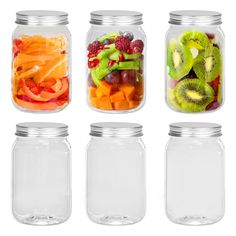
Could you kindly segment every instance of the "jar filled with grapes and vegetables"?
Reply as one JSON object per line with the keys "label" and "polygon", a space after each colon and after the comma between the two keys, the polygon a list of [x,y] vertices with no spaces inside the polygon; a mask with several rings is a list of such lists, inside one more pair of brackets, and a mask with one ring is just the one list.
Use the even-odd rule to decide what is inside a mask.
{"label": "jar filled with grapes and vegetables", "polygon": [[21,11],[16,13],[16,22],[17,26],[13,34],[12,47],[13,45],[12,68],[12,99],[15,106],[21,110],[32,112],[51,112],[60,111],[69,104],[70,98],[70,73],[71,67],[70,44],[71,38],[70,33],[66,25],[68,24],[68,14],[64,12],[52,11]]}
{"label": "jar filled with grapes and vegetables", "polygon": [[176,11],[170,12],[170,27],[167,33],[166,40],[166,100],[169,107],[176,111],[187,113],[195,113],[213,111],[218,109],[222,106],[224,99],[224,35],[221,29],[221,14],[217,12],[207,11],[194,11],[186,10],[184,11]]}
{"label": "jar filled with grapes and vegetables", "polygon": [[107,10],[103,11],[96,11],[91,13],[91,27],[87,36],[87,79],[88,103],[91,108],[98,111],[117,113],[135,111],[139,109],[143,106],[145,98],[145,51],[146,45],[145,38],[145,34],[141,26],[142,22],[142,14],[138,12],[128,11],[114,11]]}

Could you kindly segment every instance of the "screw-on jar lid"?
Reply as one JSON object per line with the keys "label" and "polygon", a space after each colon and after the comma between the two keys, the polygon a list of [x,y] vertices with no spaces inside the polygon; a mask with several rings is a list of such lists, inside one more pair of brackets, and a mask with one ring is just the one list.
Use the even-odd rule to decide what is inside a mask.
{"label": "screw-on jar lid", "polygon": [[68,24],[68,14],[65,12],[56,11],[38,10],[28,10],[24,11],[20,11],[16,13],[16,24],[25,25],[41,25],[39,26],[48,25],[64,25]]}
{"label": "screw-on jar lid", "polygon": [[90,22],[91,24],[100,25],[140,25],[143,23],[142,18],[142,13],[134,11],[114,10],[98,10],[100,11],[95,11],[91,12],[91,18]]}
{"label": "screw-on jar lid", "polygon": [[139,124],[133,123],[113,122],[106,122],[102,123],[97,123],[91,124],[91,130],[90,134],[91,136],[102,137],[139,137],[143,135],[142,130],[142,126]]}
{"label": "screw-on jar lid", "polygon": [[221,13],[213,11],[209,11],[193,10],[181,10],[177,11],[174,11],[170,12],[170,18],[169,22],[170,24],[179,25],[218,25],[222,23],[221,18]]}
{"label": "screw-on jar lid", "polygon": [[39,122],[30,122],[26,123],[20,123],[16,125],[16,136],[27,137],[44,137],[48,138],[59,137],[64,137],[68,136],[68,126],[65,124],[59,123]]}
{"label": "screw-on jar lid", "polygon": [[181,122],[179,123],[174,123],[170,124],[170,129],[169,134],[170,136],[179,137],[218,137],[222,135],[221,130],[221,125],[213,123],[193,122]]}

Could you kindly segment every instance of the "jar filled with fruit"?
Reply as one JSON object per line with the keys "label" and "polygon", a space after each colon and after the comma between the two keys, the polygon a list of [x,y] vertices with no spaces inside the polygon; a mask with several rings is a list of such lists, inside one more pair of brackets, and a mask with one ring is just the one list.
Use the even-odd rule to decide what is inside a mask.
{"label": "jar filled with fruit", "polygon": [[16,13],[16,22],[17,26],[13,34],[13,38],[12,42],[13,46],[12,73],[12,97],[14,105],[21,110],[32,112],[53,112],[62,110],[70,102],[70,72],[71,68],[70,43],[71,40],[70,33],[66,25],[68,24],[68,14],[64,12],[50,11],[21,11]]}
{"label": "jar filled with fruit", "polygon": [[145,51],[146,45],[145,38],[145,34],[141,26],[142,22],[142,14],[138,12],[128,11],[113,11],[108,10],[104,11],[96,11],[91,13],[91,27],[87,36],[87,77],[88,103],[91,108],[100,111],[117,113],[124,112],[135,111],[143,106],[145,98]]}
{"label": "jar filled with fruit", "polygon": [[188,10],[184,11],[174,11],[170,13],[170,27],[166,37],[166,100],[169,107],[176,111],[188,113],[196,113],[216,110],[222,106],[224,98],[224,35],[220,27],[221,23],[221,14],[217,12],[207,11],[193,11]]}

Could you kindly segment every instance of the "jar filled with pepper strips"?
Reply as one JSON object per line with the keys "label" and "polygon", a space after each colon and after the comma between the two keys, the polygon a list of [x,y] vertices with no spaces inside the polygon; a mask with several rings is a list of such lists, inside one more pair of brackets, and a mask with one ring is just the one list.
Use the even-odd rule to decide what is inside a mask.
{"label": "jar filled with pepper strips", "polygon": [[12,76],[12,100],[16,107],[23,111],[36,112],[53,112],[62,110],[70,101],[70,81],[71,77],[70,72],[71,68],[70,43],[71,40],[70,33],[66,25],[68,24],[68,14],[64,12],[52,11],[21,11],[16,13],[16,22],[17,26],[13,34],[12,45],[13,43]]}
{"label": "jar filled with pepper strips", "polygon": [[87,80],[88,102],[89,106],[94,110],[113,113],[120,113],[139,110],[143,105],[145,100],[145,55],[146,47],[145,34],[141,26],[142,22],[142,13],[131,11],[106,10],[104,11],[96,11],[91,13],[91,27],[87,36]]}

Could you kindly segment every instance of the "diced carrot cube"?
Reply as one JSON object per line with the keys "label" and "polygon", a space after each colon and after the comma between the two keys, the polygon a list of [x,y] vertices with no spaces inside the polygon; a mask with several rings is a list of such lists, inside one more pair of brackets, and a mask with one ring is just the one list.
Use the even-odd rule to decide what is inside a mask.
{"label": "diced carrot cube", "polygon": [[110,99],[112,103],[114,103],[118,101],[125,100],[125,97],[123,92],[121,91],[119,91],[110,96]]}
{"label": "diced carrot cube", "polygon": [[133,86],[121,86],[121,88],[120,88],[124,93],[127,100],[129,101],[133,99],[135,92],[135,87]]}
{"label": "diced carrot cube", "polygon": [[101,109],[108,110],[112,110],[113,108],[109,97],[105,96],[104,96],[100,98],[99,101],[99,108]]}
{"label": "diced carrot cube", "polygon": [[110,96],[112,88],[112,85],[110,85],[104,81],[102,82],[101,83],[99,86],[103,92],[104,95],[109,96]]}
{"label": "diced carrot cube", "polygon": [[112,88],[112,86],[105,82],[101,82],[98,87],[96,91],[96,96],[100,98],[104,96],[110,96]]}
{"label": "diced carrot cube", "polygon": [[104,95],[102,90],[101,87],[99,87],[95,90],[97,91],[95,92],[97,97],[100,98],[104,96],[102,95]]}
{"label": "diced carrot cube", "polygon": [[139,96],[143,96],[144,92],[144,90],[143,83],[139,83],[136,87],[135,92],[135,94]]}
{"label": "diced carrot cube", "polygon": [[90,97],[89,102],[90,100],[90,105],[97,108],[99,107],[99,99],[95,97]]}
{"label": "diced carrot cube", "polygon": [[140,103],[139,101],[131,100],[133,101],[129,101],[129,108],[132,109],[138,107]]}
{"label": "diced carrot cube", "polygon": [[142,97],[144,96],[135,94],[133,99],[136,101],[140,101],[144,98]]}
{"label": "diced carrot cube", "polygon": [[129,109],[129,105],[128,101],[124,100],[123,101],[119,101],[114,103],[114,108],[117,110],[128,110]]}
{"label": "diced carrot cube", "polygon": [[88,88],[89,97],[96,97],[96,88],[91,86],[89,87]]}

